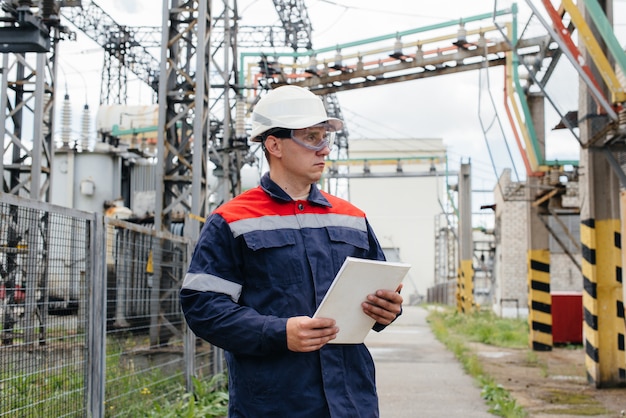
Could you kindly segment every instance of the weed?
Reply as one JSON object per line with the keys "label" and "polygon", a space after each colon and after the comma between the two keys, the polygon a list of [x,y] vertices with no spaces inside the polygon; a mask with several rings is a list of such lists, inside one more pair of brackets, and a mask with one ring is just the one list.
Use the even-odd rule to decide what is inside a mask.
{"label": "weed", "polygon": [[482,396],[490,407],[489,412],[499,416],[510,418],[523,418],[527,415],[523,409],[516,402],[511,396],[508,391],[500,385],[496,384],[492,379],[481,376],[477,379],[484,385],[481,394]]}

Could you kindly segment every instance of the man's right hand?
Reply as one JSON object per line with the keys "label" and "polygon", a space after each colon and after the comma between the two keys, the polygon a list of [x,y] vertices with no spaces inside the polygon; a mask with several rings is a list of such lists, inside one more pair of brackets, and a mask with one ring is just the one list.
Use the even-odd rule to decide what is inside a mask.
{"label": "man's right hand", "polygon": [[339,329],[335,325],[335,320],[326,318],[312,318],[305,316],[288,318],[286,326],[287,342],[288,349],[295,352],[309,352],[318,350],[331,340],[335,339]]}

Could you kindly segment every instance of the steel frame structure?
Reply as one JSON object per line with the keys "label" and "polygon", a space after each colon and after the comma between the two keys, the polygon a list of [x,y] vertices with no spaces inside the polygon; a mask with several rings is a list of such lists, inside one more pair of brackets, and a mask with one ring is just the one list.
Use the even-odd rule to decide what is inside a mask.
{"label": "steel frame structure", "polygon": [[38,200],[47,201],[50,195],[50,176],[52,168],[53,150],[55,82],[56,78],[56,51],[61,32],[53,26],[50,30],[51,52],[5,52],[2,56],[2,73],[0,83],[0,140],[2,144],[2,160],[0,160],[0,173],[2,173],[2,192],[28,197]]}

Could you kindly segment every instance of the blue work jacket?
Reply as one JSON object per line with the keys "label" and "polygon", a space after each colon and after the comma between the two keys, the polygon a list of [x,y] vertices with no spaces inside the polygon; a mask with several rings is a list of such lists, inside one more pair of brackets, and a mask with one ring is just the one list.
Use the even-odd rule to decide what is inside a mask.
{"label": "blue work jacket", "polygon": [[348,202],[321,191],[313,186],[307,200],[294,201],[266,175],[262,177],[260,186],[243,193],[220,207],[208,217],[196,247],[181,290],[181,302],[187,323],[196,335],[225,350],[229,376],[229,417],[317,418],[332,417],[379,417],[373,359],[364,344],[328,344],[317,352],[299,353],[288,351],[286,337],[286,323],[289,316],[312,316],[347,256],[384,260],[383,252],[362,211]]}

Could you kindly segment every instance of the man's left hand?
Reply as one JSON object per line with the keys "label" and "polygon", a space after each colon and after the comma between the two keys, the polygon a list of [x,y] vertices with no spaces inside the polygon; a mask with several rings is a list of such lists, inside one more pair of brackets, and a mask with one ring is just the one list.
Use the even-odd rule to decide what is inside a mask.
{"label": "man's left hand", "polygon": [[382,325],[388,325],[394,321],[401,312],[403,299],[400,293],[402,287],[401,283],[395,291],[387,290],[379,290],[374,294],[368,295],[366,302],[363,302],[362,307],[364,312],[378,323]]}

